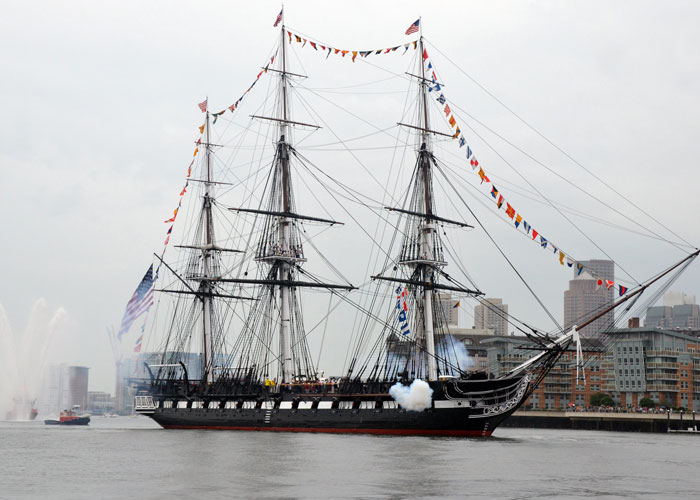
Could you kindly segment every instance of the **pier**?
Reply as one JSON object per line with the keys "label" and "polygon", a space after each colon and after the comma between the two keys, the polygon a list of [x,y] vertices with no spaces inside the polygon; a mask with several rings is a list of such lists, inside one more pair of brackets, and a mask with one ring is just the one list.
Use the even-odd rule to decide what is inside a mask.
{"label": "pier", "polygon": [[574,429],[579,430],[601,430],[622,432],[685,433],[700,435],[695,418],[695,412],[636,413],[626,412],[539,411],[526,410],[518,410],[500,426],[518,428]]}

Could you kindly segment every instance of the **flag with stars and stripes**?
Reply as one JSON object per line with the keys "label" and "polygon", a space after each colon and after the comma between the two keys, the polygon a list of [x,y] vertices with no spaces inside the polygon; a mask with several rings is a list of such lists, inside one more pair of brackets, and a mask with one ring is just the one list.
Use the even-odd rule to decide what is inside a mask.
{"label": "flag with stars and stripes", "polygon": [[282,19],[283,14],[283,10],[281,10],[277,17],[275,22],[273,26],[273,27],[277,27],[281,21]]}
{"label": "flag with stars and stripes", "polygon": [[409,26],[409,27],[405,32],[406,35],[409,35],[418,31],[420,19],[418,20],[417,20]]}
{"label": "flag with stars and stripes", "polygon": [[155,280],[153,276],[153,265],[151,265],[136,289],[128,303],[122,321],[121,326],[117,335],[119,341],[123,335],[128,332],[132,324],[139,316],[148,311],[154,301],[154,284]]}

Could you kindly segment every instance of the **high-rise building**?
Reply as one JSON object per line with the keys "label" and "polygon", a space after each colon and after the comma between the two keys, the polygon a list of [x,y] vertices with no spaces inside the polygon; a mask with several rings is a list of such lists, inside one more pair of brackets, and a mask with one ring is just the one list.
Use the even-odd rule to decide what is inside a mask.
{"label": "high-rise building", "polygon": [[82,411],[87,411],[88,405],[88,376],[89,368],[78,366],[67,366],[67,386],[64,386],[64,407],[69,408],[78,405]]}
{"label": "high-rise building", "polygon": [[454,299],[449,293],[439,293],[437,296],[437,301],[438,307],[436,310],[441,323],[443,321],[451,328],[459,327],[458,318],[458,314],[460,305],[460,301],[458,299]]}
{"label": "high-rise building", "polygon": [[[579,261],[585,269],[580,275],[574,270],[574,279],[569,282],[569,289],[564,292],[564,326],[566,330],[574,325],[579,325],[583,322],[612,304],[614,300],[614,287],[599,286],[596,281],[600,280],[614,282],[614,262],[606,260]],[[614,312],[610,311],[603,316],[581,330],[582,335],[590,336],[614,326]]]}
{"label": "high-rise building", "polygon": [[40,413],[54,415],[65,409],[69,409],[75,405],[79,405],[81,410],[86,411],[88,407],[88,375],[89,367],[69,366],[65,364],[51,364],[46,371],[40,398]]}
{"label": "high-rise building", "polygon": [[645,325],[649,328],[658,328],[682,330],[696,330],[700,329],[700,308],[695,302],[695,296],[686,294],[679,292],[668,292],[664,295],[663,302],[663,306],[654,306],[647,309]]}
{"label": "high-rise building", "polygon": [[502,299],[498,298],[485,298],[482,303],[475,306],[474,311],[474,328],[479,329],[488,329],[493,330],[495,335],[500,336],[504,336],[508,334],[509,324],[508,305],[503,303]]}
{"label": "high-rise building", "polygon": [[62,364],[50,364],[44,371],[42,386],[39,398],[39,406],[38,410],[41,415],[57,415],[63,408],[63,397],[64,373],[66,369],[66,365]]}

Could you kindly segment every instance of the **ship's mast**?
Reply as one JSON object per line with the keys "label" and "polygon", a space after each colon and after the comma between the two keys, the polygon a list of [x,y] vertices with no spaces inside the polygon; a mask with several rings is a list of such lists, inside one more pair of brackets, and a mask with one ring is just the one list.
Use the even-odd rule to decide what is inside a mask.
{"label": "ship's mast", "polygon": [[[286,214],[290,213],[289,198],[289,146],[287,142],[288,125],[286,55],[286,46],[284,37],[285,31],[284,21],[282,18],[281,33],[281,43],[282,55],[281,62],[282,70],[280,74],[281,82],[282,105],[280,127],[280,139],[278,143],[278,152],[279,166],[281,170],[282,198],[282,212]],[[280,260],[279,269],[280,291],[280,332],[282,353],[282,382],[287,384],[292,382],[292,365],[290,317],[289,299],[290,295],[290,287],[283,283],[290,282],[290,264],[285,260]],[[279,230],[280,232],[279,239],[282,255],[291,255],[290,242],[290,226],[291,222],[288,217],[281,217]]]}
{"label": "ship's mast", "polygon": [[427,93],[430,89],[430,83],[436,83],[433,76],[426,77],[424,54],[425,50],[421,24],[418,43],[418,61],[421,67],[420,74],[410,74],[419,80],[418,109],[418,123],[414,125],[403,123],[398,124],[419,131],[419,140],[417,160],[411,199],[408,209],[387,207],[387,209],[408,215],[406,230],[398,263],[410,269],[410,278],[406,279],[393,276],[376,275],[371,278],[412,286],[415,291],[416,304],[422,305],[423,319],[417,314],[414,326],[415,338],[420,366],[414,366],[414,372],[419,376],[425,376],[430,382],[438,379],[438,367],[436,349],[433,293],[440,290],[469,294],[474,296],[483,295],[480,291],[467,288],[454,282],[446,284],[438,283],[439,276],[444,275],[440,268],[447,265],[443,257],[442,247],[437,229],[438,224],[446,224],[458,227],[473,227],[468,224],[438,216],[435,212],[433,196],[433,166],[435,162],[431,148],[430,137],[434,134],[453,138],[455,136],[430,129]]}
{"label": "ship's mast", "polygon": [[209,111],[206,111],[206,135],[205,152],[206,170],[204,182],[205,188],[203,205],[205,224],[205,240],[202,250],[203,258],[202,279],[200,283],[200,290],[202,299],[203,315],[203,331],[202,335],[203,347],[203,374],[208,384],[214,383],[214,353],[212,329],[212,267],[213,235],[212,203],[214,186],[212,177],[211,162],[210,119]]}
{"label": "ship's mast", "polygon": [[[423,129],[421,133],[421,144],[419,152],[419,168],[423,178],[425,209],[425,217],[421,226],[421,240],[423,259],[428,262],[434,261],[433,250],[433,235],[435,228],[435,222],[432,218],[432,202],[431,153],[429,149],[429,128],[427,98],[427,81],[425,77],[424,45],[422,34],[422,22],[419,22],[420,29],[419,44],[419,59],[421,68],[420,97],[423,119]],[[435,354],[435,345],[433,317],[432,291],[424,286],[423,290],[424,314],[424,337],[428,376],[428,380],[437,380],[437,368]],[[426,263],[423,267],[423,281],[427,283],[432,282],[432,266]]]}
{"label": "ship's mast", "polygon": [[[354,290],[352,285],[325,283],[300,267],[306,261],[297,224],[301,221],[311,221],[332,225],[341,224],[337,221],[296,213],[291,176],[291,158],[295,153],[290,141],[290,125],[319,129],[316,125],[290,120],[290,77],[305,77],[288,71],[287,50],[285,39],[285,26],[282,19],[280,37],[281,57],[277,59],[277,68],[264,68],[280,75],[276,115],[272,117],[253,115],[254,118],[273,121],[279,128],[279,138],[276,144],[276,153],[273,161],[266,210],[241,208],[230,208],[238,212],[265,215],[254,259],[263,265],[264,273],[263,279],[239,278],[219,278],[216,282],[265,285],[262,290],[264,301],[259,302],[261,307],[250,309],[257,319],[261,313],[266,319],[274,320],[279,310],[279,358],[279,367],[280,389],[288,390],[295,376],[315,377],[312,359],[303,331],[303,319],[300,314],[298,289],[316,288]],[[256,331],[257,325],[244,330],[243,334],[253,343],[262,343],[261,355],[252,359],[250,353],[242,349],[235,354],[239,366],[248,367],[250,376],[263,376],[267,378],[270,361],[267,357],[267,352],[272,352],[270,344],[272,338],[266,333]],[[300,274],[313,279],[298,280]],[[250,324],[260,324],[257,320]]]}

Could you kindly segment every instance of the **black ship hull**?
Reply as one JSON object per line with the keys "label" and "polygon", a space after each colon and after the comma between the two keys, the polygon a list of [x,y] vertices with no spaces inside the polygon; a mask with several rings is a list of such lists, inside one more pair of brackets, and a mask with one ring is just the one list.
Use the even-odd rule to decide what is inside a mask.
{"label": "black ship hull", "polygon": [[465,437],[472,436],[489,437],[497,426],[517,409],[527,397],[529,378],[520,376],[513,378],[433,385],[434,395],[429,407],[419,411],[406,409],[397,404],[389,394],[295,393],[269,394],[254,398],[203,399],[195,397],[189,399],[153,396],[137,396],[136,411],[148,416],[166,429],[203,429],[286,432],[349,433],[395,435],[420,435]]}
{"label": "black ship hull", "polygon": [[69,426],[84,425],[88,425],[90,421],[90,417],[86,416],[84,417],[80,417],[68,420],[62,420],[64,421],[50,419],[44,420],[45,425],[56,425]]}

